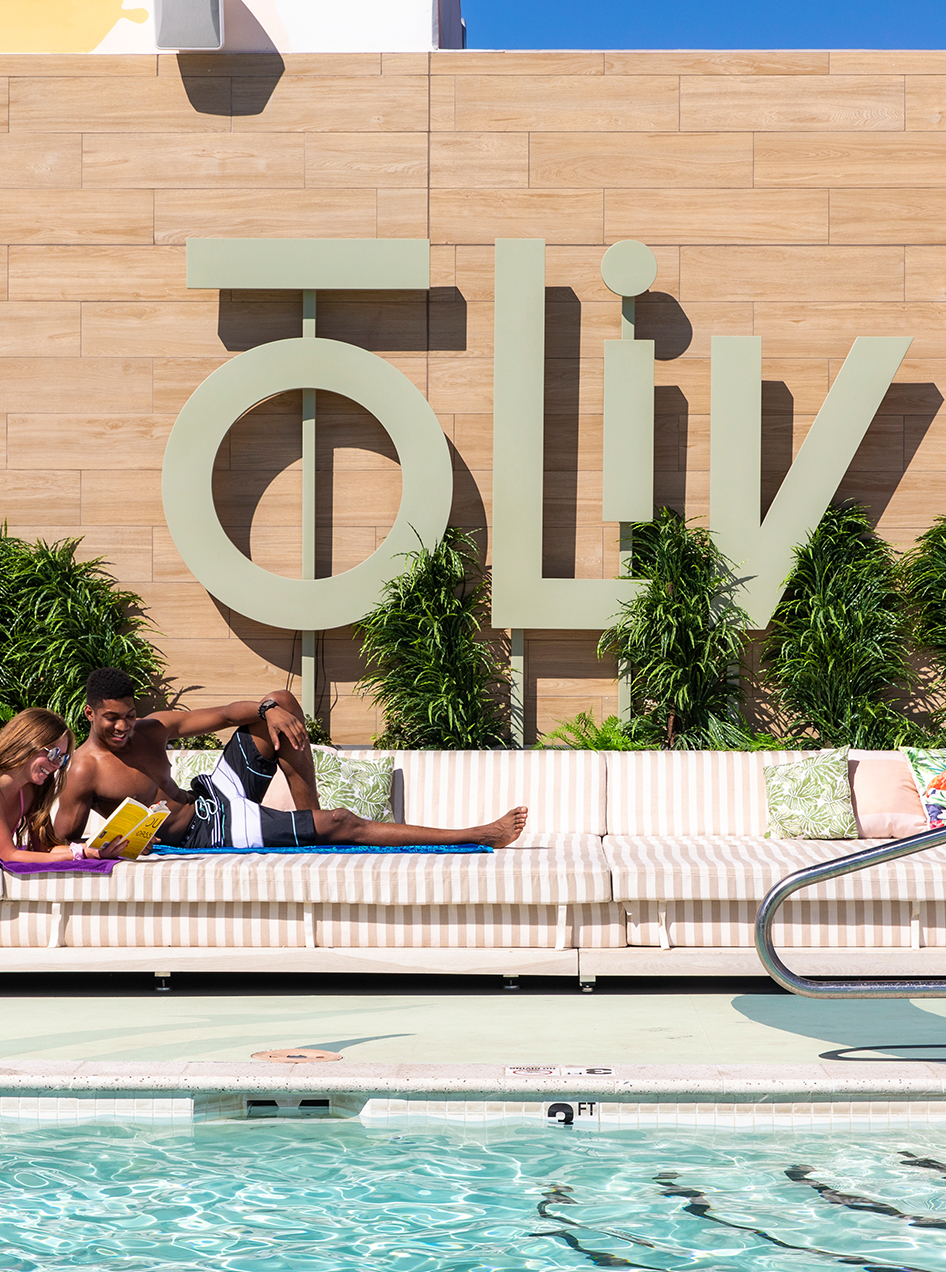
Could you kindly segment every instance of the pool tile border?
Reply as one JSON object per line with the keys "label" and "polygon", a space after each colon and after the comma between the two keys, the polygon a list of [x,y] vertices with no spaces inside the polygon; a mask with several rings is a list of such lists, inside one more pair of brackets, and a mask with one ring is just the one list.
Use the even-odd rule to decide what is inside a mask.
{"label": "pool tile border", "polygon": [[861,1064],[770,1066],[615,1066],[611,1076],[555,1077],[508,1076],[503,1065],[460,1065],[287,1064],[219,1062],[161,1063],[73,1062],[22,1062],[0,1066],[0,1124],[75,1126],[95,1122],[187,1127],[198,1123],[246,1118],[246,1099],[273,1098],[286,1115],[306,1096],[328,1099],[330,1118],[356,1118],[368,1126],[393,1126],[416,1121],[471,1128],[522,1122],[605,1130],[683,1127],[707,1129],[864,1128],[946,1125],[946,1066],[895,1061]]}

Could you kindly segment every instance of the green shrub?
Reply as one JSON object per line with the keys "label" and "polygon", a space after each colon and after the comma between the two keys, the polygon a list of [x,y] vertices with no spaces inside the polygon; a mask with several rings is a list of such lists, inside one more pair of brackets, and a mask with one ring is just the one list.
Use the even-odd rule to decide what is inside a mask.
{"label": "green shrub", "polygon": [[167,750],[213,750],[222,749],[224,744],[215,733],[206,733],[184,737],[180,737],[169,740]]}
{"label": "green shrub", "polygon": [[924,740],[889,699],[908,687],[911,678],[906,660],[908,625],[895,554],[874,532],[864,510],[856,505],[830,506],[806,543],[794,550],[795,562],[763,650],[763,661],[776,704],[788,715],[794,734],[810,733],[820,745],[885,749],[912,740]]}
{"label": "green shrub", "polygon": [[32,545],[6,534],[5,527],[0,535],[0,703],[15,712],[29,706],[44,706],[60,714],[81,739],[88,731],[83,711],[87,675],[96,667],[113,666],[128,672],[140,696],[158,698],[163,662],[144,634],[154,629],[140,613],[143,602],[135,593],[120,590],[99,559],[79,563],[74,556],[81,539],[68,539],[49,545],[42,541]]}
{"label": "green shrub", "polygon": [[598,655],[613,654],[618,660],[618,675],[628,680],[632,711],[623,731],[632,746],[696,748],[741,746],[750,736],[740,713],[739,668],[745,644],[748,617],[732,598],[733,583],[730,567],[707,530],[688,526],[673,510],[664,507],[653,521],[633,524],[632,576],[648,580],[646,586],[624,605],[617,621],[601,636]]}
{"label": "green shrub", "polygon": [[903,579],[908,599],[913,609],[914,637],[917,644],[929,650],[942,668],[946,665],[946,517],[938,517],[928,530],[918,538],[916,548],[904,558],[902,565]]}
{"label": "green shrub", "polygon": [[371,694],[383,712],[384,730],[374,739],[377,747],[395,749],[484,749],[503,744],[507,730],[503,711],[495,695],[509,677],[493,648],[478,636],[488,623],[489,587],[478,561],[476,544],[472,537],[452,527],[432,551],[422,548],[406,554],[407,569],[385,586],[381,604],[356,626],[368,669],[356,686],[362,694]]}

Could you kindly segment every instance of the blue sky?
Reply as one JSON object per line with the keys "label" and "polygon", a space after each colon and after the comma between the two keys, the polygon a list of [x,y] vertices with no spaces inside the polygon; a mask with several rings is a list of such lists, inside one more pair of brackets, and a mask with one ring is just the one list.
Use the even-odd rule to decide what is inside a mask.
{"label": "blue sky", "polygon": [[469,47],[502,49],[733,48],[946,48],[946,3],[942,0],[794,0],[779,4],[758,0],[732,0],[715,6],[690,0],[639,5],[619,0],[462,0],[462,11],[467,23]]}

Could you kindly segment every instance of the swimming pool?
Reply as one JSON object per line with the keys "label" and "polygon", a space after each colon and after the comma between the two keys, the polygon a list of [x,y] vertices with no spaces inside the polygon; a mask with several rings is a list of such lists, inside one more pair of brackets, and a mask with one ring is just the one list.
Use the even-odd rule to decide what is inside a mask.
{"label": "swimming pool", "polygon": [[106,1126],[0,1132],[0,1272],[56,1272],[74,1268],[129,1272],[163,1269],[227,1272],[521,1272],[598,1267],[725,1272],[806,1272],[844,1266],[869,1272],[946,1272],[946,1131],[763,1133],[666,1130],[602,1132],[561,1125],[469,1130],[371,1128],[354,1121],[327,1119],[302,1122],[259,1121],[152,1130]]}

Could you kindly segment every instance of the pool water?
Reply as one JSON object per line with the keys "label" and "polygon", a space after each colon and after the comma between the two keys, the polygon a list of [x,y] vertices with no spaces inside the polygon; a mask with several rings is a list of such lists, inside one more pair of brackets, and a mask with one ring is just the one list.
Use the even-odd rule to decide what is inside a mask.
{"label": "pool water", "polygon": [[249,1122],[149,1131],[116,1126],[0,1132],[0,1272],[53,1272],[75,1268],[130,1272],[191,1269],[218,1272],[495,1272],[603,1267],[724,1272],[811,1272],[844,1267],[872,1272],[946,1272],[946,1131],[776,1134],[685,1131],[588,1131],[559,1126],[466,1131],[368,1129],[358,1122]]}

